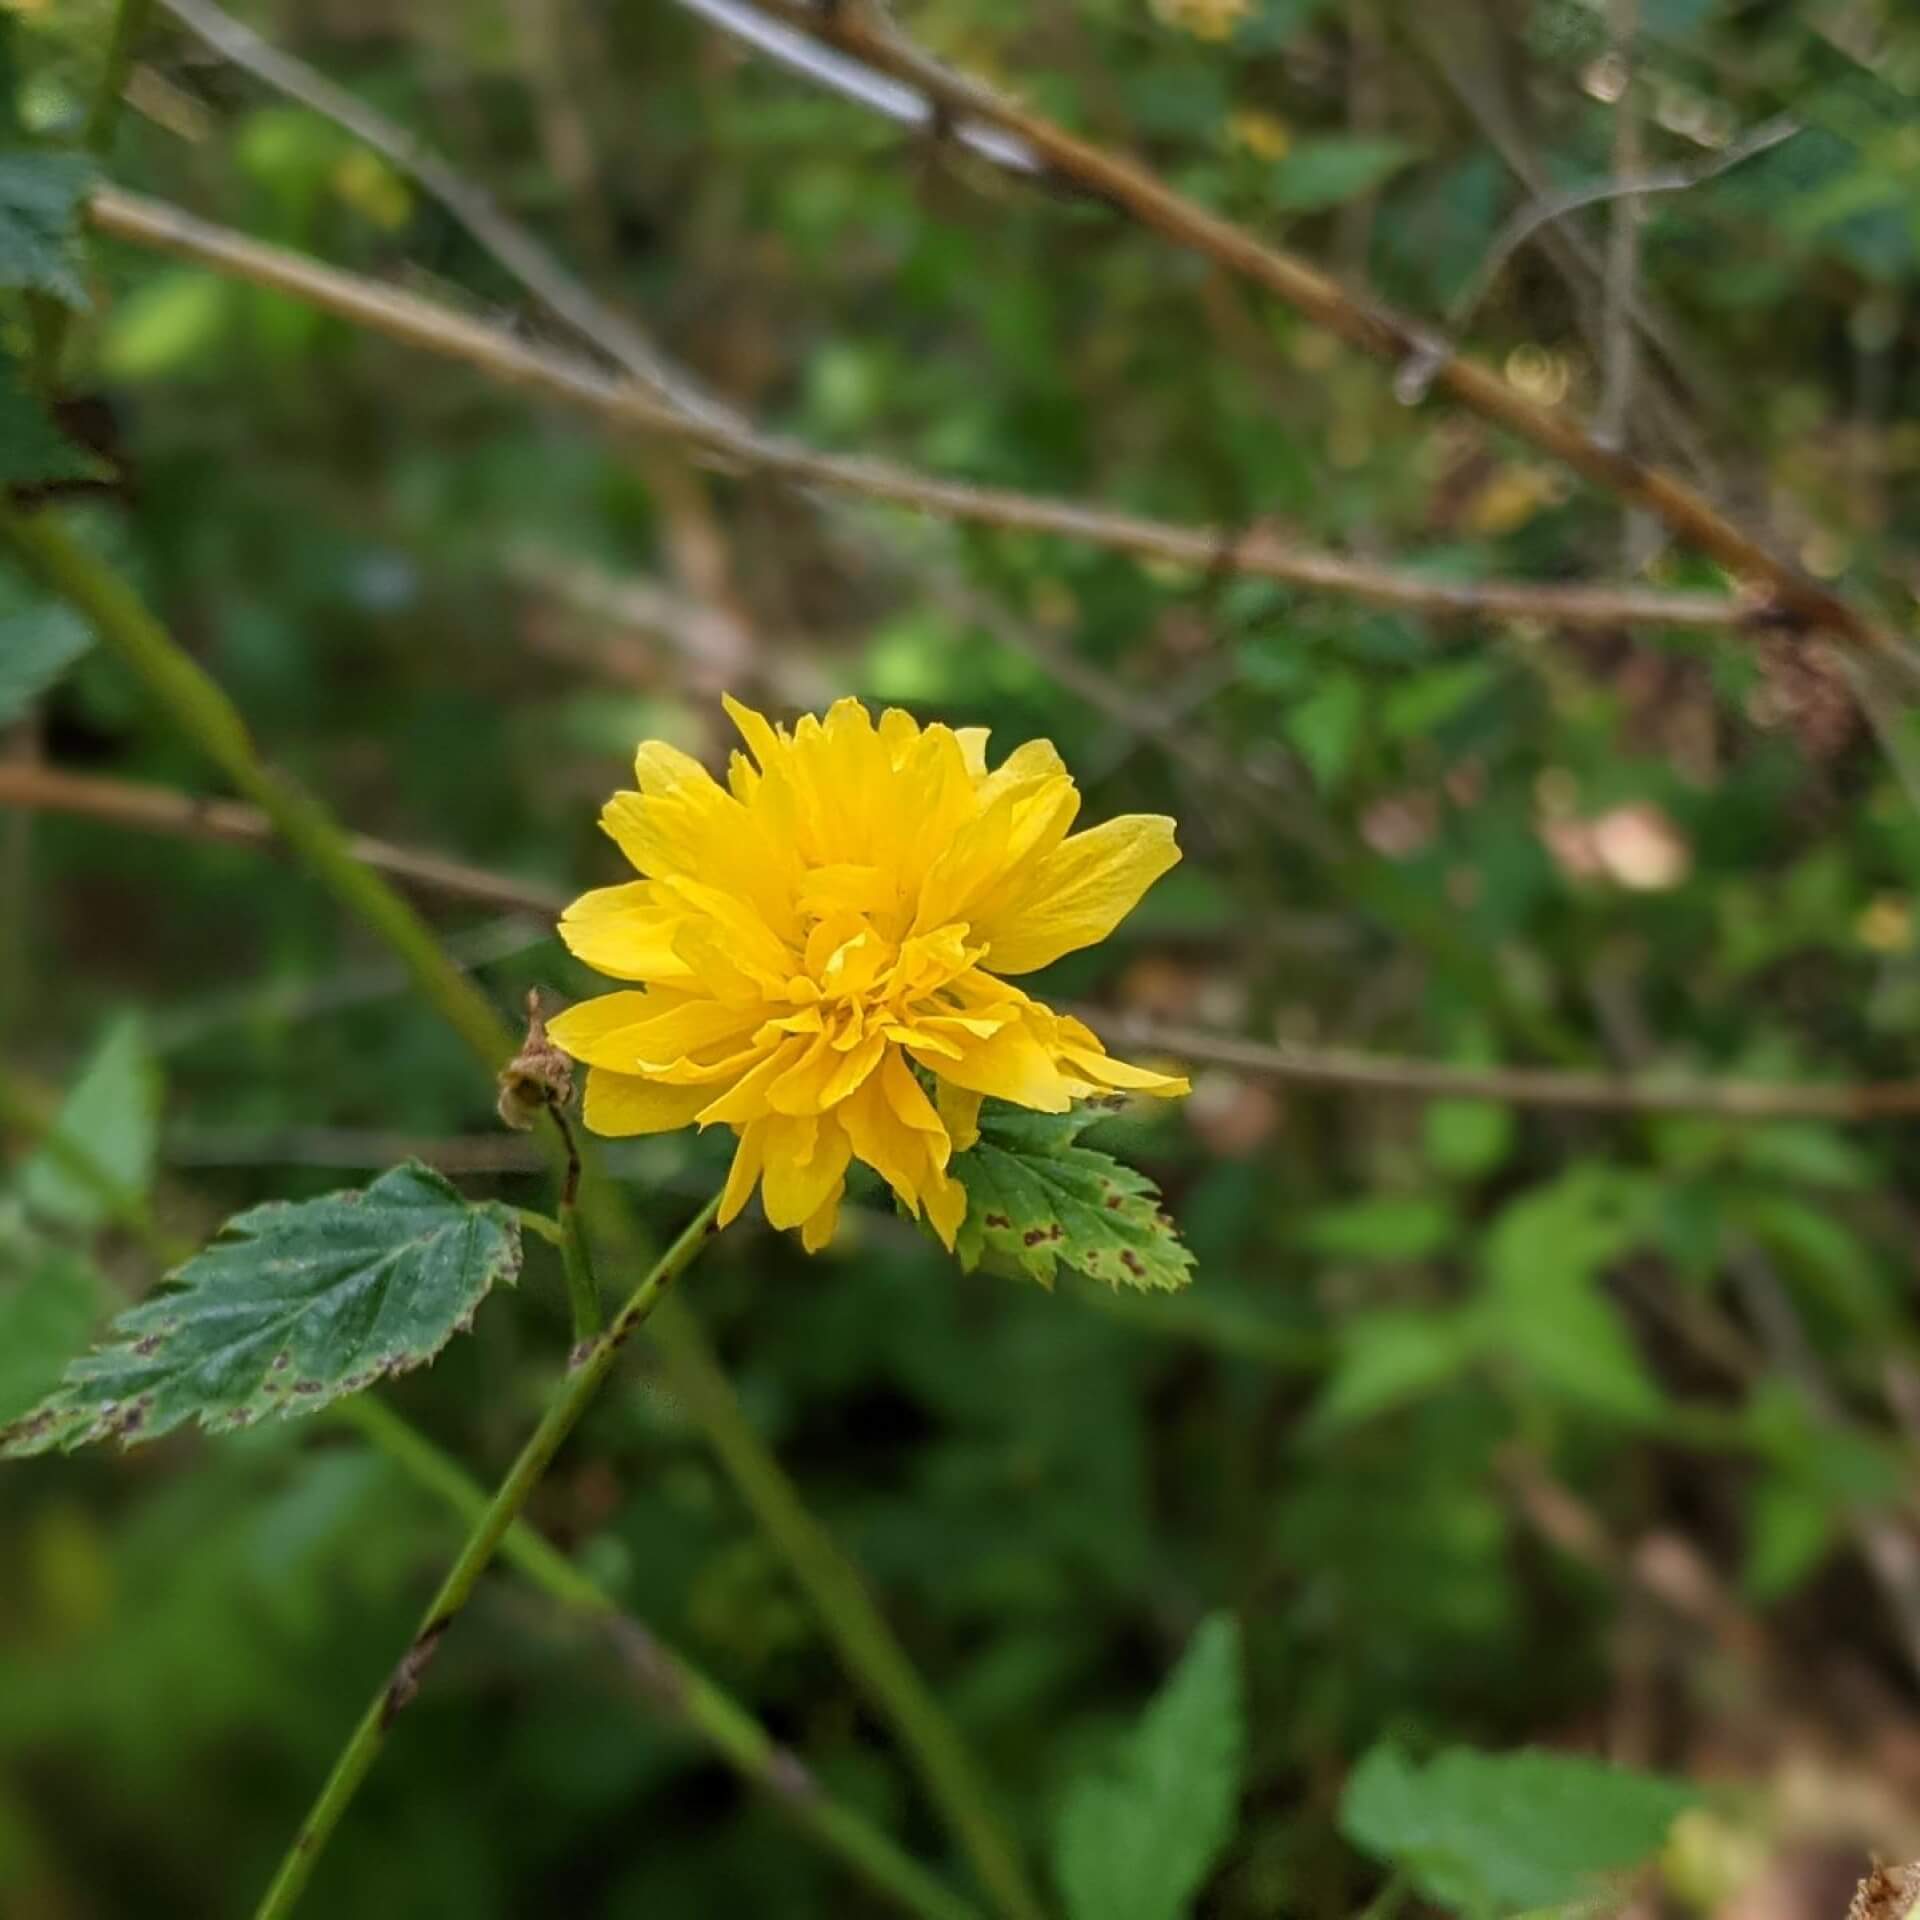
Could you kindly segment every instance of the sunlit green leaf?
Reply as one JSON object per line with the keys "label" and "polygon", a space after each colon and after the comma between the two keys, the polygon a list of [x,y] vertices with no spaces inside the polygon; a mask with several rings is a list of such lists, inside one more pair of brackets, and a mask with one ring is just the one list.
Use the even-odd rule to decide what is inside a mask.
{"label": "sunlit green leaf", "polygon": [[517,1278],[521,1245],[516,1215],[496,1203],[470,1206],[442,1176],[413,1162],[383,1174],[371,1187],[298,1203],[268,1203],[233,1218],[221,1238],[181,1268],[165,1291],[118,1317],[114,1341],[73,1362],[61,1387],[38,1408],[0,1432],[0,1454],[27,1455],[116,1436],[127,1444],[154,1438],[193,1418],[213,1432],[245,1427],[269,1415],[305,1414],[386,1378],[426,1364],[464,1327],[493,1285]]}
{"label": "sunlit green leaf", "polygon": [[1191,1281],[1193,1260],[1162,1208],[1153,1182],[1111,1156],[1076,1144],[1079,1131],[1102,1115],[1096,1105],[1057,1117],[994,1104],[982,1109],[980,1141],[951,1162],[951,1171],[967,1190],[968,1202],[956,1249],[969,1270],[985,1257],[1050,1286],[1061,1263],[1116,1288],[1176,1290]]}

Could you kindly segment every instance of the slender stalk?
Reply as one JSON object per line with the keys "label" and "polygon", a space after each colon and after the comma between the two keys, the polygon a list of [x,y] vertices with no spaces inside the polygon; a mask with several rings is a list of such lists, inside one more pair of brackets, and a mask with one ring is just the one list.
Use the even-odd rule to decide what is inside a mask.
{"label": "slender stalk", "polygon": [[259,757],[241,715],[221,689],[179,646],[133,593],[47,515],[30,515],[0,504],[0,537],[44,584],[89,619],[99,636],[142,680],[153,697],[264,813],[300,859],[402,959],[420,990],[475,1053],[494,1068],[515,1050],[512,1032],[478,988],[448,959],[432,933],[397,894],[356,858],[350,842],[317,802]]}
{"label": "slender stalk", "polygon": [[580,1208],[568,1202],[561,1209],[562,1238],[560,1244],[564,1275],[568,1291],[576,1343],[590,1340],[602,1330],[604,1316],[600,1291],[594,1271],[589,1243],[582,1224]]}
{"label": "slender stalk", "polygon": [[573,1319],[574,1338],[577,1346],[597,1336],[604,1323],[603,1304],[579,1202],[582,1162],[573,1128],[560,1101],[552,1100],[548,1107],[549,1116],[562,1142],[566,1156],[558,1214],[561,1231],[560,1250]]}
{"label": "slender stalk", "polygon": [[[926,1790],[1007,1920],[1037,1920],[1043,1909],[1025,1879],[1018,1848],[956,1729],[863,1588],[859,1575],[806,1510],[797,1491],[753,1430],[692,1316],[668,1300],[653,1329],[676,1389],[691,1403],[707,1437],[812,1600],[849,1669],[885,1712],[918,1767]],[[0,536],[46,584],[83,614],[144,680],[162,711],[255,801],[318,880],[394,949],[434,1010],[459,1034],[490,1074],[514,1051],[517,1038],[439,946],[430,930],[384,879],[356,859],[348,838],[317,803],[288,786],[262,761],[236,709],[117,578],[48,521],[0,507]],[[593,1195],[593,1216],[617,1242],[637,1243],[640,1225],[604,1181]],[[550,1147],[559,1155],[559,1135],[549,1128]]]}
{"label": "slender stalk", "polygon": [[329,1841],[383,1747],[395,1721],[416,1696],[428,1665],[552,1462],[610,1372],[622,1348],[712,1236],[719,1201],[715,1195],[643,1278],[609,1329],[577,1359],[555,1399],[474,1526],[387,1683],[376,1694],[347,1741],[256,1912],[256,1920],[280,1920],[293,1911]]}
{"label": "slender stalk", "polygon": [[954,1724],[930,1693],[860,1577],[811,1513],[747,1419],[690,1313],[672,1301],[655,1321],[653,1339],[671,1365],[675,1389],[697,1418],[742,1496],[808,1596],[846,1661],[912,1754],[932,1795],[963,1845],[983,1885],[1002,1912],[1019,1920],[1038,1920],[1043,1911],[1016,1848]]}
{"label": "slender stalk", "polygon": [[[766,1792],[777,1807],[874,1887],[923,1920],[979,1920],[975,1911],[852,1809],[829,1799],[799,1757],[773,1739],[746,1709],[622,1610],[606,1590],[523,1520],[516,1520],[499,1544],[501,1556],[552,1598],[590,1617],[651,1700],[721,1755],[743,1777]],[[425,1488],[475,1525],[486,1515],[489,1498],[477,1481],[383,1402],[363,1394],[336,1406],[335,1417],[362,1434]]]}
{"label": "slender stalk", "polygon": [[151,0],[119,0],[110,34],[104,67],[83,135],[87,149],[103,157],[110,149],[124,91],[136,49],[151,12]]}
{"label": "slender stalk", "polygon": [[[858,1813],[830,1799],[798,1756],[772,1738],[750,1712],[621,1608],[609,1593],[522,1519],[516,1519],[500,1543],[500,1555],[550,1597],[591,1617],[653,1705],[706,1743],[817,1841],[919,1920],[979,1920],[977,1913]],[[71,1176],[102,1200],[114,1222],[135,1237],[163,1269],[184,1263],[194,1249],[161,1228],[146,1197],[126,1189],[86,1145],[59,1126],[56,1102],[47,1090],[27,1082],[0,1065],[0,1120],[45,1149]],[[395,1410],[364,1393],[332,1407],[332,1418],[358,1432],[474,1526],[485,1518],[490,1499],[483,1487]],[[518,1209],[522,1226],[560,1244],[561,1228],[550,1216]]]}

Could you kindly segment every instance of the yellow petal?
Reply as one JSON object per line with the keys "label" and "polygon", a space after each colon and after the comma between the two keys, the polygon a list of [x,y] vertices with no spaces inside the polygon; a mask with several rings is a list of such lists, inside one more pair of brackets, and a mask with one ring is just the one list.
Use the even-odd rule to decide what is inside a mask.
{"label": "yellow petal", "polygon": [[831,1114],[820,1118],[776,1116],[765,1122],[765,1166],[762,1179],[763,1204],[770,1224],[781,1229],[798,1227],[819,1211],[840,1185],[852,1153],[847,1134]]}
{"label": "yellow petal", "polygon": [[639,881],[590,891],[569,904],[558,925],[559,935],[570,951],[586,965],[615,978],[644,981],[670,981],[686,977],[692,971],[673,946],[673,936],[686,918],[684,910],[659,905],[650,882]]}
{"label": "yellow petal", "polygon": [[954,1249],[956,1234],[965,1217],[967,1202],[966,1190],[959,1181],[939,1171],[927,1185],[924,1194],[926,1215],[949,1253]]}
{"label": "yellow petal", "polygon": [[766,1122],[757,1122],[742,1129],[724,1189],[717,1217],[718,1224],[723,1227],[729,1225],[743,1209],[762,1173],[764,1162]]}
{"label": "yellow petal", "polygon": [[624,1048],[613,1042],[614,1036],[655,1016],[662,1008],[682,1003],[681,996],[622,990],[576,1003],[548,1019],[548,1033],[554,1044],[578,1060],[607,1065],[631,1072],[637,1063]]}
{"label": "yellow petal", "polygon": [[1160,1097],[1174,1097],[1190,1093],[1190,1082],[1183,1076],[1163,1074],[1115,1059],[1100,1048],[1062,1046],[1059,1056],[1090,1080],[1107,1087],[1148,1093]]}
{"label": "yellow petal", "polygon": [[977,1091],[956,1084],[940,1075],[941,1069],[936,1065],[936,1097],[939,1116],[950,1138],[953,1151],[964,1152],[977,1143],[979,1136],[978,1118],[983,1096]]}
{"label": "yellow petal", "polygon": [[1179,860],[1173,821],[1163,815],[1126,815],[1068,839],[1037,861],[1020,893],[973,923],[973,934],[988,945],[984,965],[997,973],[1023,973],[1046,965],[1062,955],[1107,937],[1152,884]]}
{"label": "yellow petal", "polygon": [[977,781],[987,778],[986,751],[991,729],[983,727],[968,727],[953,730],[962,750],[964,763],[970,776]]}
{"label": "yellow petal", "polygon": [[729,695],[722,695],[722,705],[763,772],[771,771],[784,757],[784,743],[772,724],[759,712],[746,706]]}
{"label": "yellow petal", "polygon": [[810,1044],[805,1037],[784,1039],[724,1093],[700,1110],[696,1116],[702,1128],[719,1122],[743,1127],[769,1117],[773,1111],[768,1100],[768,1088],[798,1061]]}
{"label": "yellow petal", "polygon": [[942,1079],[973,1092],[992,1096],[1044,1112],[1065,1112],[1072,1106],[1072,1086],[1026,1025],[1018,1022],[1005,1026],[986,1039],[959,1039],[959,1058],[950,1059],[943,1056],[923,1061]]}
{"label": "yellow petal", "polygon": [[928,1152],[929,1137],[903,1121],[886,1092],[881,1075],[875,1075],[835,1112],[847,1132],[854,1155],[881,1175],[910,1211],[918,1215],[923,1186],[933,1172]]}
{"label": "yellow petal", "polygon": [[614,1138],[671,1131],[690,1125],[711,1094],[709,1088],[665,1086],[645,1079],[593,1066],[587,1074],[583,1109],[586,1126],[600,1136]]}
{"label": "yellow petal", "polygon": [[804,1250],[811,1254],[822,1251],[832,1240],[837,1224],[841,1200],[845,1190],[845,1181],[841,1180],[818,1209],[801,1226],[801,1237]]}

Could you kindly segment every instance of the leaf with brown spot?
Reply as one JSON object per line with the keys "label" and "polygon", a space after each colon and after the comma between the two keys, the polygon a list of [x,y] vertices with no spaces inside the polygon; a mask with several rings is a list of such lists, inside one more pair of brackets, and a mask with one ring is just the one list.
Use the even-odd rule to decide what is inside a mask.
{"label": "leaf with brown spot", "polygon": [[1110,1286],[1175,1291],[1191,1281],[1192,1257],[1175,1233],[1150,1180],[1111,1156],[1076,1144],[1079,1133],[1111,1110],[1108,1102],[1087,1103],[1065,1115],[1042,1115],[990,1101],[981,1109],[981,1137],[971,1149],[954,1157],[950,1168],[968,1192],[968,1208],[956,1244],[962,1262],[970,1271],[984,1259],[1051,1287],[1060,1262]]}
{"label": "leaf with brown spot", "polygon": [[117,1437],[125,1444],[157,1437],[194,1418],[212,1432],[242,1428],[268,1415],[309,1414],[372,1383],[431,1362],[496,1284],[517,1278],[521,1255],[519,1222],[511,1210],[495,1203],[470,1205],[440,1174],[411,1162],[385,1173],[367,1189],[256,1207],[230,1221],[221,1238],[180,1268],[167,1291],[119,1316],[110,1341],[71,1363],[60,1386],[32,1412],[0,1429],[0,1455],[21,1456]]}

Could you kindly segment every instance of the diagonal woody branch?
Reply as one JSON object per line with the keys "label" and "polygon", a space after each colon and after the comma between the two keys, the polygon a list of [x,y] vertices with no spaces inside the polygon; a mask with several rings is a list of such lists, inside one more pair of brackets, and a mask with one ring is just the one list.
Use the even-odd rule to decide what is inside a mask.
{"label": "diagonal woody branch", "polygon": [[1894,636],[1840,595],[1811,578],[1670,472],[1600,443],[1579,417],[1531,402],[1489,366],[1448,350],[1425,327],[1349,291],[1308,261],[1256,237],[1173,190],[1138,163],[1079,138],[992,88],[925,55],[892,27],[872,0],[756,0],[759,11],[924,92],[943,116],[995,128],[1017,139],[1058,177],[1274,295],[1353,346],[1400,367],[1412,361],[1459,404],[1565,462],[1589,481],[1658,517],[1678,537],[1766,593],[1785,624],[1821,632],[1863,651],[1891,650]]}
{"label": "diagonal woody branch", "polygon": [[574,356],[535,345],[439,303],[198,219],[163,202],[104,188],[89,200],[88,220],[100,232],[294,297],[405,344],[464,364],[494,379],[572,405],[622,433],[681,442],[723,465],[971,524],[1057,537],[1205,571],[1230,571],[1420,614],[1539,621],[1566,627],[1611,628],[1639,622],[1700,629],[1760,631],[1779,625],[1778,609],[1758,601],[1707,593],[1614,586],[1443,581],[1406,569],[1377,566],[1281,540],[1270,534],[1175,524],[1063,500],[947,480],[880,459],[825,453],[717,416],[693,417],[630,380],[610,376]]}

